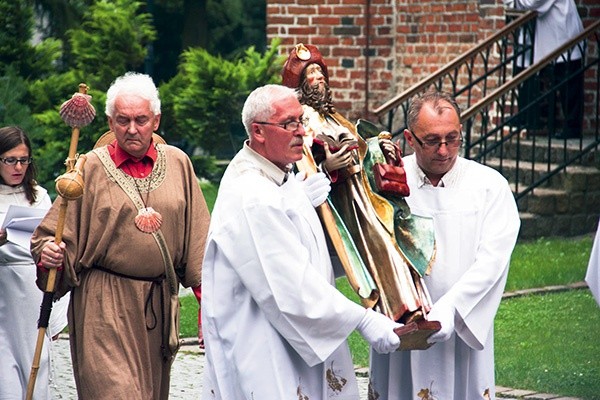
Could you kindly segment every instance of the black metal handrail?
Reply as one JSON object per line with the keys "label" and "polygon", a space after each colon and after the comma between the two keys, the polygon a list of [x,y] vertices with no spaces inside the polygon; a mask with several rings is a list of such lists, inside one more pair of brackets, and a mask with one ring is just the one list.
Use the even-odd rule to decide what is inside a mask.
{"label": "black metal handrail", "polygon": [[[520,199],[530,192],[550,181],[553,177],[566,170],[568,166],[582,160],[589,153],[597,149],[600,142],[598,112],[594,115],[592,131],[577,140],[557,139],[553,137],[555,133],[560,133],[556,129],[556,92],[565,89],[573,75],[587,74],[590,79],[591,71],[595,71],[594,82],[594,110],[599,110],[600,78],[600,21],[596,21],[585,29],[581,34],[571,39],[541,60],[520,72],[514,79],[507,81],[485,97],[462,112],[461,119],[465,133],[464,156],[492,166],[505,175],[514,186],[515,198]],[[514,101],[523,82],[534,77],[542,71],[561,62],[570,61],[573,51],[577,48],[582,52],[581,68],[560,79],[550,74],[550,80],[554,83],[541,92],[535,100],[515,113]],[[549,116],[550,120],[546,128],[540,132],[542,136],[531,135],[531,128],[525,122],[511,123],[521,116],[534,112],[543,102],[550,111]]]}
{"label": "black metal handrail", "polygon": [[[518,56],[526,57],[532,54],[533,47],[531,38],[535,29],[535,19],[538,14],[534,11],[520,12],[516,14],[520,16],[493,35],[457,57],[434,73],[423,79],[377,108],[373,111],[380,121],[392,134],[396,135],[404,129],[409,102],[412,97],[433,87],[453,94],[464,108],[469,106],[488,92],[489,88],[503,83],[511,77],[507,72]],[[520,46],[516,51],[508,52],[516,47],[510,43],[517,43],[517,36],[522,32],[528,36],[525,40],[525,44]],[[475,88],[479,89],[477,94],[473,93]],[[466,79],[464,85],[459,84]],[[482,72],[476,75],[478,71]]]}
{"label": "black metal handrail", "polygon": [[[436,72],[407,89],[375,110],[381,124],[406,146],[403,138],[400,134],[404,129],[409,102],[412,97],[432,88],[452,93],[464,110],[460,116],[466,136],[462,155],[493,167],[505,175],[513,185],[515,197],[519,199],[549,181],[569,166],[582,160],[599,146],[599,124],[598,115],[600,96],[600,41],[599,37],[600,21],[592,23],[578,36],[570,40],[543,59],[533,65],[533,40],[537,12],[507,12],[507,25],[497,33],[455,59]],[[553,137],[559,117],[556,112],[556,93],[567,85],[571,76],[566,76],[559,80],[552,76],[552,83],[532,102],[518,109],[517,98],[525,82],[556,63],[563,53],[567,53],[567,61],[578,46],[583,54],[580,70],[572,73],[586,73],[587,107],[596,111],[589,120],[590,124],[583,138],[578,140],[558,140]],[[544,102],[549,104],[549,125],[543,138],[534,136],[533,127],[528,125],[525,116],[530,115]],[[516,69],[517,60],[528,57],[530,66]]]}

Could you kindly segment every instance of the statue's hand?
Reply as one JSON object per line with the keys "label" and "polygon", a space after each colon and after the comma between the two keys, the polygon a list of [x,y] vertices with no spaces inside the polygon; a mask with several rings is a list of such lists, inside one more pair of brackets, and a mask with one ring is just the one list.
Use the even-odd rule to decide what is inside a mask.
{"label": "statue's hand", "polygon": [[324,142],[325,159],[322,164],[322,167],[329,173],[339,169],[344,168],[348,166],[352,163],[352,155],[350,151],[347,151],[348,147],[348,144],[343,145],[337,152],[331,153],[328,143]]}
{"label": "statue's hand", "polygon": [[390,163],[394,164],[397,164],[398,160],[397,155],[397,146],[389,139],[380,139],[379,142],[381,148],[383,152],[385,157],[388,162],[393,161]]}

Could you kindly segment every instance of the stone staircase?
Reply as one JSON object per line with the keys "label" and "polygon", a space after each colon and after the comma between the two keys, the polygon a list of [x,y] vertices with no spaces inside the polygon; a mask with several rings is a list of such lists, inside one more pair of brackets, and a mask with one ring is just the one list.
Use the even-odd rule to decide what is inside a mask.
{"label": "stone staircase", "polygon": [[[522,223],[519,238],[528,239],[553,236],[562,237],[571,237],[595,232],[600,216],[600,152],[596,149],[562,172],[553,176],[545,183],[517,201]],[[513,189],[523,190],[528,184],[547,174],[548,170],[579,153],[580,147],[580,140],[568,140],[565,147],[565,141],[545,138],[514,140],[502,147],[502,159],[488,157],[484,163],[498,170],[509,180]],[[582,148],[592,140],[582,139]]]}

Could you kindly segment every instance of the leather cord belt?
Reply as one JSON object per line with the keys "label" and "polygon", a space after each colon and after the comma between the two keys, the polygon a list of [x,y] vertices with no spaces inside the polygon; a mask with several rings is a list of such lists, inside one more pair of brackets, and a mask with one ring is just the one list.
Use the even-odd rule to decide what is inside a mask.
{"label": "leather cord belt", "polygon": [[141,277],[129,275],[110,270],[98,265],[94,265],[93,268],[115,276],[127,279],[150,282],[152,283],[147,297],[145,301],[144,314],[147,320],[148,313],[151,317],[151,322],[146,321],[146,326],[147,330],[153,330],[157,324],[157,320],[156,313],[153,307],[152,300],[155,288],[158,287],[160,295],[160,306],[163,311],[161,314],[161,322],[164,327],[164,294],[162,290],[160,290],[162,282],[165,280],[165,274],[162,274],[156,277]]}

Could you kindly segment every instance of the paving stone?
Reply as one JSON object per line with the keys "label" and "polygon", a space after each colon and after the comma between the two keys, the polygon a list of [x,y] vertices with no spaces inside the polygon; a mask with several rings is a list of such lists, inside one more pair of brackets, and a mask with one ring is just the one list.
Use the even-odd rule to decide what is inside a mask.
{"label": "paving stone", "polygon": [[529,395],[535,394],[536,393],[535,391],[527,390],[516,389],[512,389],[503,393],[503,395],[518,397],[523,397]]}
{"label": "paving stone", "polygon": [[553,400],[581,400],[581,399],[573,397],[557,397],[557,398]]}
{"label": "paving stone", "polygon": [[[202,382],[204,362],[204,352],[200,351],[196,340],[185,339],[179,352],[174,362],[171,373],[170,399],[177,400],[183,400],[200,399],[202,392]],[[51,349],[53,362],[51,369],[51,394],[53,399],[66,399],[73,400],[77,399],[76,389],[72,373],[68,338],[65,337],[53,342]],[[368,369],[358,369],[361,373],[357,375],[360,399],[367,399],[368,383]]]}
{"label": "paving stone", "polygon": [[560,397],[559,395],[542,393],[536,393],[536,394],[525,396],[524,399],[531,400],[554,400]]}
{"label": "paving stone", "polygon": [[499,393],[505,392],[513,389],[505,387],[499,386],[496,387],[496,391],[497,395]]}

